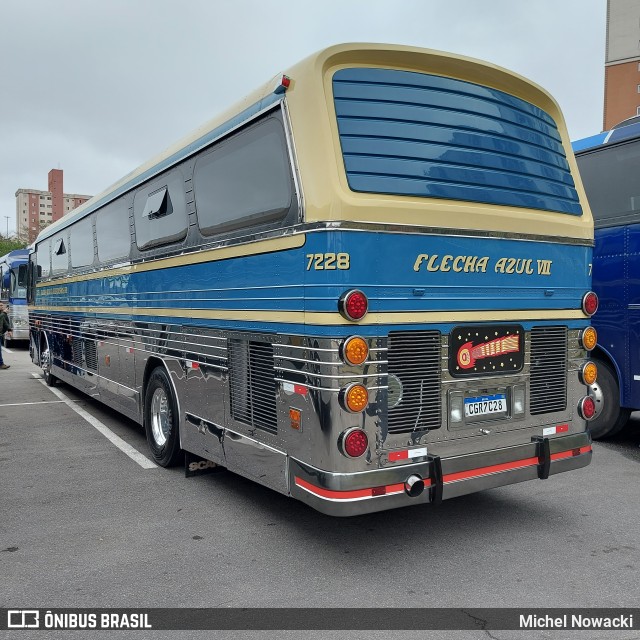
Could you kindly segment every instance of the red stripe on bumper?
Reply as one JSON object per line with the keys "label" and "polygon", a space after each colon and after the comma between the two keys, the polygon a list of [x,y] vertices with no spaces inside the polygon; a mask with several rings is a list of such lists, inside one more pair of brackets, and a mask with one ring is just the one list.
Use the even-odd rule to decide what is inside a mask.
{"label": "red stripe on bumper", "polygon": [[[376,487],[347,491],[340,491],[321,488],[311,484],[296,476],[295,483],[302,488],[321,497],[334,500],[350,500],[375,497],[372,493],[380,488]],[[378,495],[387,495],[404,491],[404,483],[397,483],[399,484],[388,485],[384,486],[385,492]],[[379,493],[376,491],[376,498]]]}
{"label": "red stripe on bumper", "polygon": [[[320,497],[332,500],[346,500],[363,499],[404,492],[404,483],[347,491],[330,490],[318,487],[296,476],[295,481],[296,485]],[[524,468],[539,465],[539,460],[537,456],[524,459],[455,473],[444,475],[443,480],[444,484],[471,479],[491,474]],[[551,455],[551,461],[559,460],[590,452],[593,448],[588,445],[577,449],[573,449]],[[431,480],[427,478],[424,482],[426,488],[431,486]]]}

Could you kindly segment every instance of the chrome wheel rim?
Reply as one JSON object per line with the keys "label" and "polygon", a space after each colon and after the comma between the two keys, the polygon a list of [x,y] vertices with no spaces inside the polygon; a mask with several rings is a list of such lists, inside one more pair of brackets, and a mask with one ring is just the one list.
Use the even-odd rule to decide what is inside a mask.
{"label": "chrome wheel rim", "polygon": [[151,428],[154,441],[158,446],[162,446],[167,442],[171,429],[171,413],[167,396],[163,388],[159,388],[154,391],[151,403]]}

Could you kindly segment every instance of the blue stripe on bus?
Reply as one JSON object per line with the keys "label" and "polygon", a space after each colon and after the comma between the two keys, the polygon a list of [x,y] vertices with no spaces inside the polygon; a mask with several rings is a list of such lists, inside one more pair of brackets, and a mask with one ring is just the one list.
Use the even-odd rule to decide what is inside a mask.
{"label": "blue stripe on bus", "polygon": [[333,77],[334,99],[347,178],[350,188],[355,191],[452,199],[531,208],[580,215],[582,211],[557,128],[551,117],[539,108],[506,93],[459,80],[406,71],[355,68],[339,70]]}
{"label": "blue stripe on bus", "polygon": [[[404,312],[580,309],[583,293],[590,288],[587,266],[591,259],[591,247],[515,240],[432,235],[371,233],[356,231],[325,231],[308,234],[304,247],[284,251],[112,276],[71,282],[57,281],[38,289],[38,305],[49,306],[135,307],[165,309],[198,309],[231,311],[336,312],[339,296],[350,288],[361,288],[369,298],[371,312]],[[335,254],[327,254],[327,249],[336,248],[349,255],[349,269],[336,270]],[[324,265],[324,255],[335,256],[330,270],[316,268]],[[222,282],[233,286],[220,287]]]}

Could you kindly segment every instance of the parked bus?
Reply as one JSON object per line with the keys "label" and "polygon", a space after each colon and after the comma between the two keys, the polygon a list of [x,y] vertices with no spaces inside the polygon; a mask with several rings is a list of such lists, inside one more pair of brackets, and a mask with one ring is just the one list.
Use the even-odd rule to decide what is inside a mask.
{"label": "parked bus", "polygon": [[357,44],[331,47],[297,64],[236,106],[40,233],[31,256],[32,352],[50,384],[62,379],[144,425],[152,457],[161,467],[178,463],[186,451],[336,516],[345,516],[440,500],[587,466],[593,453],[585,421],[596,411],[585,384],[596,377],[586,349],[596,341],[589,320],[597,301],[589,286],[593,225],[559,106],[544,90],[503,69],[468,58],[403,46]]}
{"label": "parked bus", "polygon": [[613,436],[624,428],[631,412],[640,408],[640,282],[637,274],[640,267],[640,118],[633,118],[622,123],[612,130],[574,142],[574,150],[594,218],[596,240],[593,258],[593,286],[600,299],[600,307],[593,320],[600,340],[592,355],[598,366],[598,380],[594,388],[594,395],[603,408],[589,426],[593,438]]}
{"label": "parked bus", "polygon": [[25,249],[18,249],[10,252],[0,258],[0,303],[7,305],[9,318],[12,326],[12,339],[5,335],[3,344],[7,345],[12,341],[29,341],[29,328],[27,299],[27,275],[29,251]]}

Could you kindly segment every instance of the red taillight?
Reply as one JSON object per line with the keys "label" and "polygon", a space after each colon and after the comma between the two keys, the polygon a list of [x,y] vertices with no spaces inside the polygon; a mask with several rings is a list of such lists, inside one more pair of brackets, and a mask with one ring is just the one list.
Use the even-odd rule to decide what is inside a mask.
{"label": "red taillight", "polygon": [[579,404],[578,408],[581,415],[583,419],[587,420],[591,420],[595,416],[596,410],[596,406],[595,402],[592,397],[587,396],[582,399]]}
{"label": "red taillight", "polygon": [[591,291],[584,295],[582,302],[582,309],[586,315],[591,316],[595,314],[598,308],[598,297],[596,293]]}
{"label": "red taillight", "polygon": [[368,310],[368,301],[366,296],[362,291],[356,290],[352,290],[345,293],[340,297],[338,305],[339,311],[346,319],[353,321],[357,321],[363,318],[366,314]]}
{"label": "red taillight", "polygon": [[345,455],[351,458],[357,458],[363,455],[366,451],[368,447],[368,438],[364,430],[357,428],[352,428],[345,432],[342,437],[341,449]]}

